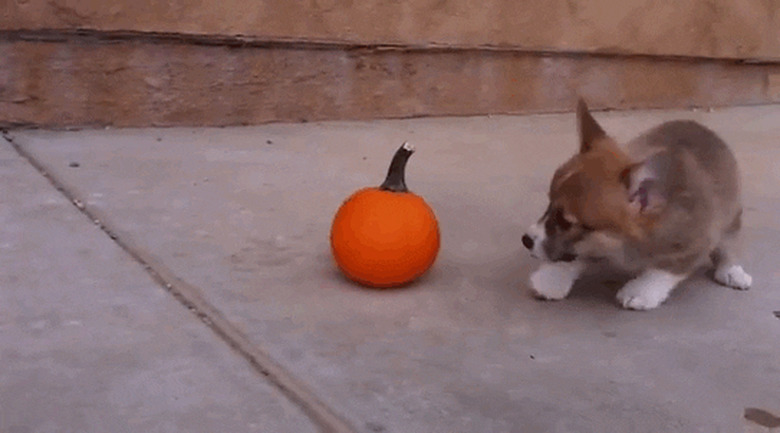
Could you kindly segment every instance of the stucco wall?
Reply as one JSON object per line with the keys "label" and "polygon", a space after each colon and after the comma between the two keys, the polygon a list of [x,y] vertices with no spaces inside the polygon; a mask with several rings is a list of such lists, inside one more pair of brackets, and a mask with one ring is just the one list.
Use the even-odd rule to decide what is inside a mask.
{"label": "stucco wall", "polygon": [[537,49],[738,58],[780,59],[780,0],[678,0],[674,1],[640,0],[407,0],[403,1],[367,0],[2,0],[5,5],[0,20],[0,29],[82,28],[104,30],[240,35],[272,39],[318,40],[369,43],[426,44],[434,43],[467,46],[490,45]]}
{"label": "stucco wall", "polygon": [[682,107],[769,103],[767,76],[780,73],[780,66],[741,65],[718,61],[657,60],[650,58],[618,58],[526,55],[509,52],[331,50],[239,48],[182,44],[121,44],[84,41],[77,44],[57,42],[17,42],[0,45],[0,125],[74,126],[231,125],[284,121],[385,118],[436,115],[471,115],[491,113],[520,113],[571,110],[578,94],[586,97],[594,108]]}
{"label": "stucco wall", "polygon": [[596,108],[687,107],[780,102],[780,0],[678,0],[674,3],[649,0],[481,0],[358,0],[0,0],[0,126],[28,125],[54,127],[101,125],[134,126],[159,125],[230,125],[285,121],[563,111],[571,109],[578,94],[587,97]]}

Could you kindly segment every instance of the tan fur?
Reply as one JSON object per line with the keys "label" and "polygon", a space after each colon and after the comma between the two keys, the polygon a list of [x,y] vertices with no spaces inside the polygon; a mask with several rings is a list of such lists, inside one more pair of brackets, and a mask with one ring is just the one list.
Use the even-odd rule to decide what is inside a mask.
{"label": "tan fur", "polygon": [[621,174],[630,164],[632,160],[609,139],[599,139],[587,153],[578,154],[562,167],[563,171],[555,175],[550,193],[550,200],[570,214],[580,223],[595,229],[616,231],[634,237],[641,236],[641,231],[626,206],[627,200],[626,188],[621,181]]}

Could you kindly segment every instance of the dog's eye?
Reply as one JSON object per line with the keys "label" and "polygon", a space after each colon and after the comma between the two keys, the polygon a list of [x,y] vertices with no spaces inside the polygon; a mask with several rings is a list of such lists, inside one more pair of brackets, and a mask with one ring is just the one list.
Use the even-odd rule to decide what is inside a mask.
{"label": "dog's eye", "polygon": [[555,225],[564,231],[571,229],[573,223],[569,221],[565,218],[562,209],[555,209],[552,216],[553,221]]}
{"label": "dog's eye", "polygon": [[566,231],[570,230],[573,224],[567,220],[565,218],[561,217],[558,223],[559,227],[563,230]]}

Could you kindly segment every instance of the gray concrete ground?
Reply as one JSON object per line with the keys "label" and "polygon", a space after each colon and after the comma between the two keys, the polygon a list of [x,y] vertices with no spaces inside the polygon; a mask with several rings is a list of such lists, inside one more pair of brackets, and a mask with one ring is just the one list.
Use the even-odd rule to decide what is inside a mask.
{"label": "gray concrete ground", "polygon": [[5,142],[0,148],[0,182],[3,191],[0,209],[0,413],[0,433],[71,432],[211,432],[220,431],[253,432],[281,431],[293,433],[318,431],[314,424],[280,392],[257,377],[250,365],[232,351],[147,274],[145,270],[71,204]]}
{"label": "gray concrete ground", "polygon": [[[152,268],[180,296],[180,305],[82,215],[4,144],[2,269],[0,428],[29,427],[15,431],[46,431],[47,426],[73,426],[72,431],[100,431],[104,420],[120,422],[131,431],[167,431],[193,423],[186,431],[249,431],[254,418],[262,431],[303,431],[311,426],[291,404],[301,407],[323,431],[343,421],[359,432],[766,432],[780,414],[780,320],[772,313],[780,309],[779,273],[774,254],[780,242],[780,106],[723,109],[714,112],[662,111],[595,113],[609,133],[623,140],[665,119],[690,118],[709,125],[731,143],[742,166],[745,186],[745,267],[754,277],[754,289],[742,293],[714,284],[704,274],[691,279],[660,308],[646,313],[620,310],[613,300],[616,285],[593,278],[578,285],[569,299],[552,304],[533,300],[528,288],[528,274],[536,265],[519,244],[524,228],[541,213],[551,172],[577,147],[573,114],[306,124],[217,129],[161,129],[60,132],[12,131],[8,137],[118,238],[118,243]],[[417,284],[398,290],[366,290],[347,282],[334,268],[328,249],[328,229],[335,209],[355,188],[380,184],[393,151],[407,139],[419,149],[409,162],[407,184],[433,206],[441,224],[442,250],[434,269]],[[239,353],[267,354],[271,380],[251,372]],[[187,304],[213,324],[214,334],[181,304]],[[284,401],[274,389],[292,380]]]}

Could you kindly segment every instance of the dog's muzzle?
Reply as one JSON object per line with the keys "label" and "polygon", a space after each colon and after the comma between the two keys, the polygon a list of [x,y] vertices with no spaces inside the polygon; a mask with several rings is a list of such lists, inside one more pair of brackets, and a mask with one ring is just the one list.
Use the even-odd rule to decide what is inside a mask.
{"label": "dog's muzzle", "polygon": [[533,226],[530,231],[522,236],[522,243],[525,248],[529,250],[531,256],[537,258],[554,262],[571,262],[577,260],[577,255],[568,252],[552,257],[549,256],[543,249],[541,244],[544,240],[543,235],[539,234],[540,232],[537,226]]}

